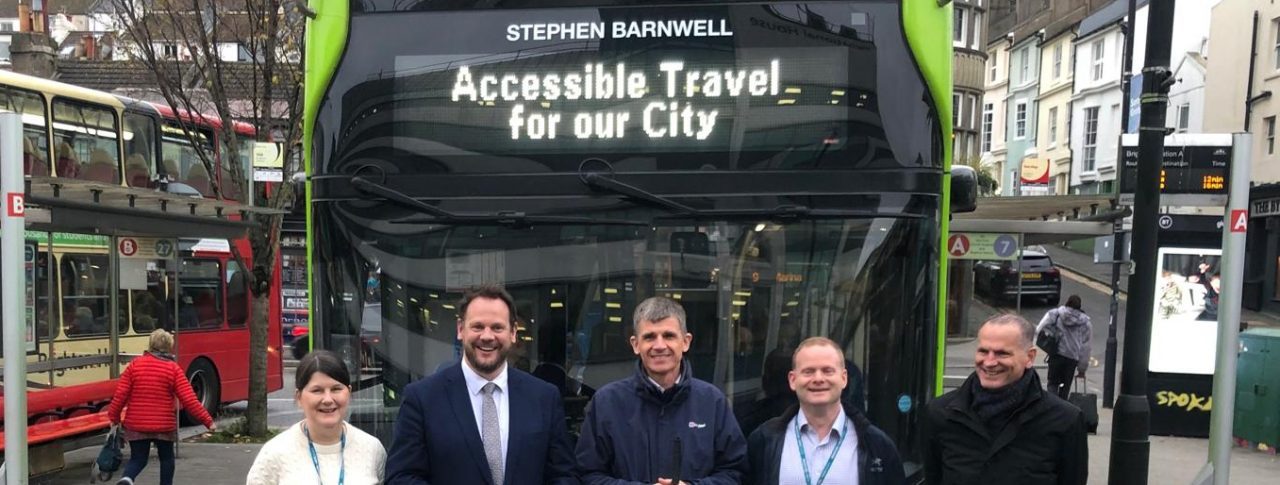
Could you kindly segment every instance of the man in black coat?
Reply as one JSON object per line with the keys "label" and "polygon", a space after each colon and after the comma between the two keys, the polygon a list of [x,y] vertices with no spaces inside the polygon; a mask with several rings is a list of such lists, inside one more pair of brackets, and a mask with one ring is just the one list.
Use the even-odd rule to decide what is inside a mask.
{"label": "man in black coat", "polygon": [[746,483],[750,485],[771,485],[805,483],[822,484],[827,476],[848,484],[848,478],[856,476],[858,485],[901,485],[906,483],[903,467],[894,444],[883,432],[871,424],[858,408],[841,400],[842,392],[848,384],[848,375],[842,350],[834,341],[823,337],[814,337],[801,342],[793,354],[792,369],[788,375],[789,386],[797,396],[799,405],[764,423],[753,432],[748,441],[748,460],[752,465],[752,472]]}
{"label": "man in black coat", "polygon": [[1000,315],[984,323],[978,334],[978,346],[975,358],[976,371],[957,389],[930,402],[923,423],[924,460],[927,484],[963,485],[995,483],[1085,485],[1088,479],[1088,455],[1086,431],[1082,411],[1055,395],[1044,391],[1032,366],[1036,353],[1034,345],[1034,326],[1018,315]]}

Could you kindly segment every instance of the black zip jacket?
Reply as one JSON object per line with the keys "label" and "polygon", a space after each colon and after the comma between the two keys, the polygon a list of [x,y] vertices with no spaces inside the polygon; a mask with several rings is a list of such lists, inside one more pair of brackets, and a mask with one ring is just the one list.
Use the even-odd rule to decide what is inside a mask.
{"label": "black zip jacket", "polygon": [[1004,428],[993,435],[972,409],[972,389],[978,378],[975,372],[957,389],[929,402],[922,422],[926,483],[937,485],[975,485],[995,483],[1061,485],[1085,485],[1088,480],[1088,449],[1083,414],[1077,407],[1042,389],[1038,375],[1029,369],[1033,376],[1023,399],[1014,411]]}
{"label": "black zip jacket", "polygon": [[[893,441],[882,431],[870,423],[866,416],[846,402],[842,402],[845,413],[853,427],[857,440],[857,465],[859,485],[902,485],[906,483],[903,466]],[[784,452],[796,452],[783,449],[789,424],[799,411],[799,406],[793,406],[787,412],[764,423],[753,432],[748,440],[748,460],[753,466],[746,485],[778,485],[781,460]]]}

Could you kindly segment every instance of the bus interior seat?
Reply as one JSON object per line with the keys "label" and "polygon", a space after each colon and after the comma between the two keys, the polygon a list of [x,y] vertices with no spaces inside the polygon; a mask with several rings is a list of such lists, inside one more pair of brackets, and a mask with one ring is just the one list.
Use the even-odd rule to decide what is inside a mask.
{"label": "bus interior seat", "polygon": [[201,327],[216,326],[220,326],[221,320],[215,300],[215,296],[213,290],[203,290],[196,293],[193,299],[193,306],[195,307]]}
{"label": "bus interior seat", "polygon": [[126,176],[126,181],[130,186],[135,187],[149,188],[152,187],[150,172],[147,162],[141,154],[133,153],[127,159],[125,172]]}
{"label": "bus interior seat", "polygon": [[93,149],[90,155],[90,161],[85,174],[85,179],[99,182],[115,184],[119,182],[117,165],[113,157],[104,150],[100,149]]}
{"label": "bus interior seat", "polygon": [[57,159],[56,164],[57,175],[61,177],[77,178],[79,174],[79,162],[70,144],[65,141],[62,141],[57,144],[56,155]]}
{"label": "bus interior seat", "polygon": [[199,191],[202,194],[206,196],[211,195],[210,184],[210,178],[208,172],[202,163],[197,162],[191,165],[184,179],[184,183]]}
{"label": "bus interior seat", "polygon": [[170,181],[176,181],[181,179],[181,175],[174,160],[169,158],[164,158],[162,161],[162,167],[164,171],[164,176]]}
{"label": "bus interior seat", "polygon": [[23,136],[24,144],[24,173],[31,176],[49,176],[49,168],[48,164],[37,148],[35,143],[29,138]]}

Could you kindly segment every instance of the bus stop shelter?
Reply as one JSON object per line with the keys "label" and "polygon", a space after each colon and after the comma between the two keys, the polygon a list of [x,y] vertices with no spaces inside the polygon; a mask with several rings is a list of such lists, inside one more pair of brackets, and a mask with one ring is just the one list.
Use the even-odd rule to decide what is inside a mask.
{"label": "bus stop shelter", "polygon": [[[25,176],[22,183],[21,220],[25,226],[27,251],[26,274],[18,285],[7,285],[2,291],[27,294],[8,301],[27,301],[15,321],[5,318],[6,326],[27,324],[27,355],[5,355],[3,368],[24,363],[27,378],[24,384],[6,386],[8,391],[0,399],[5,409],[20,409],[24,415],[45,396],[51,385],[41,385],[39,374],[53,375],[66,369],[107,367],[111,379],[86,385],[101,387],[100,392],[113,387],[122,367],[132,356],[123,354],[119,346],[121,307],[129,303],[120,301],[122,274],[137,261],[122,261],[121,256],[139,250],[136,241],[170,241],[158,246],[170,249],[149,253],[149,257],[162,259],[162,267],[172,268],[175,285],[179,266],[179,240],[200,239],[234,240],[243,238],[258,227],[253,216],[282,213],[270,209],[254,207],[249,203],[231,202],[170,192],[64,178]],[[106,322],[109,351],[104,354],[32,359],[32,348],[41,344],[35,333],[32,304],[31,276],[37,247],[53,248],[55,233],[89,236],[95,241],[107,241],[109,311]],[[107,426],[105,413],[91,412],[50,423],[37,423],[28,427],[7,419],[6,432],[20,428],[27,439],[20,442],[6,439],[5,455],[30,462],[30,472],[61,467],[63,451],[101,443],[100,432]],[[5,264],[6,272],[23,273],[21,263]],[[52,309],[55,292],[51,281],[47,301]],[[51,312],[45,315],[51,329],[55,321]],[[32,232],[48,239],[32,241]],[[8,193],[13,190],[10,182],[5,184]],[[16,334],[6,329],[6,339]],[[178,302],[175,298],[173,311],[177,312]],[[24,388],[28,392],[12,392]]]}
{"label": "bus stop shelter", "polygon": [[[988,233],[1013,235],[1023,247],[1059,243],[1067,241],[1113,235],[1116,221],[1128,216],[1129,212],[1113,205],[1114,196],[1108,194],[1092,195],[1038,196],[979,198],[975,212],[956,214],[950,225],[950,233]],[[969,335],[977,331],[966,326],[970,307],[974,297],[974,260],[950,258],[948,276],[948,335]],[[1020,270],[1021,265],[1013,265]]]}

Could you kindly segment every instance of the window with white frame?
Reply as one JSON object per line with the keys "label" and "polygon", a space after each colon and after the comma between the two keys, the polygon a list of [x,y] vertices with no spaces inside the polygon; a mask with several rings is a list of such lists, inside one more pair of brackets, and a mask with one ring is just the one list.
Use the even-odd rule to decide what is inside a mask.
{"label": "window with white frame", "polygon": [[1026,132],[1027,102],[1018,102],[1015,106],[1015,139],[1024,139],[1026,136]]}
{"label": "window with white frame", "polygon": [[964,46],[966,29],[965,18],[965,10],[961,8],[954,8],[954,13],[953,38],[953,43],[962,47]]}
{"label": "window with white frame", "polygon": [[1190,108],[1190,103],[1183,103],[1177,107],[1176,124],[1176,131],[1179,133],[1187,133],[1189,128]]}
{"label": "window with white frame", "polygon": [[1091,79],[1095,81],[1101,80],[1103,76],[1104,59],[1105,45],[1106,39],[1104,38],[1097,41],[1092,44],[1092,62],[1091,71],[1092,75]]}
{"label": "window with white frame", "polygon": [[991,152],[992,130],[994,126],[993,120],[994,118],[993,103],[985,103],[983,108],[982,119],[982,133],[981,144],[982,152]]}
{"label": "window with white frame", "polygon": [[961,118],[962,103],[962,99],[960,94],[953,93],[952,101],[953,113],[952,126],[954,127],[959,126],[959,121]]}
{"label": "window with white frame", "polygon": [[1273,69],[1280,70],[1280,17],[1271,20],[1272,34],[1274,47],[1273,48],[1274,52],[1273,59]]}
{"label": "window with white frame", "polygon": [[1000,54],[1000,50],[996,49],[990,57],[989,78],[991,82],[996,82],[998,75],[998,70]]}
{"label": "window with white frame", "polygon": [[1061,77],[1062,58],[1062,51],[1063,45],[1060,43],[1054,46],[1052,55],[1053,65],[1052,71],[1054,80]]}
{"label": "window with white frame", "polygon": [[1029,82],[1029,69],[1030,65],[1029,56],[1029,47],[1019,50],[1019,63],[1020,77],[1018,83],[1023,84]]}
{"label": "window with white frame", "polygon": [[973,18],[973,32],[970,38],[970,48],[975,49],[980,49],[982,40],[981,33],[983,22],[982,12],[975,11],[972,16]]}
{"label": "window with white frame", "polygon": [[1085,109],[1085,118],[1083,148],[1083,170],[1087,172],[1094,171],[1096,162],[1098,131],[1098,123],[1099,107],[1090,107]]}
{"label": "window with white frame", "polygon": [[968,124],[969,127],[975,129],[979,126],[978,95],[968,94],[968,112],[970,116]]}
{"label": "window with white frame", "polygon": [[1274,147],[1276,128],[1276,116],[1265,118],[1267,138],[1266,136],[1267,150],[1267,154],[1270,155],[1274,154]]}
{"label": "window with white frame", "polygon": [[1057,138],[1058,116],[1058,109],[1056,106],[1049,109],[1048,114],[1048,131],[1047,133],[1049,145],[1052,146],[1056,144]]}

